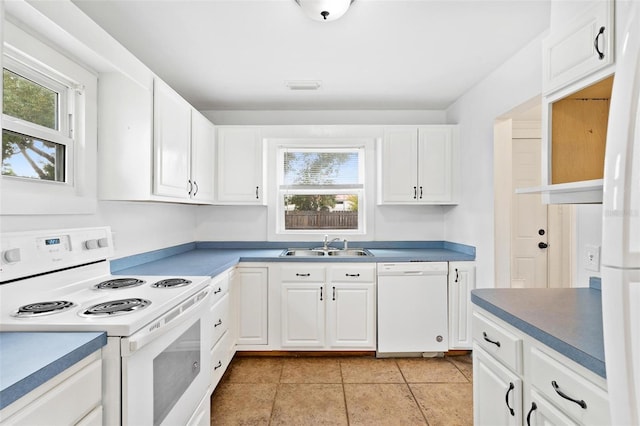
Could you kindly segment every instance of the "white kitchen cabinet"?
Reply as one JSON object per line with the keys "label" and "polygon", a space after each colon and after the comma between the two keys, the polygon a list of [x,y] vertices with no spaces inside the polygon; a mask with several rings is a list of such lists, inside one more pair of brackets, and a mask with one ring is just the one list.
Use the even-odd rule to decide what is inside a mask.
{"label": "white kitchen cabinet", "polygon": [[180,95],[159,79],[154,79],[154,194],[165,196],[183,198],[189,198],[192,191],[192,185],[190,181],[190,169],[191,121],[191,107]]}
{"label": "white kitchen cabinet", "polygon": [[70,425],[74,424],[97,425],[102,424],[102,365],[101,352],[97,351],[82,360],[0,411],[0,425]]}
{"label": "white kitchen cabinet", "polygon": [[136,82],[121,73],[101,73],[99,77],[98,138],[98,197],[104,200],[134,200],[208,204],[214,200],[214,189],[215,133],[213,125],[164,83],[150,74],[148,82]]}
{"label": "white kitchen cabinet", "polygon": [[543,92],[548,94],[573,83],[588,75],[593,73],[614,63],[614,0],[600,0],[589,3],[588,7],[572,19],[562,23],[562,25],[552,25],[549,36],[543,40]]}
{"label": "white kitchen cabinet", "polygon": [[329,268],[329,282],[327,298],[327,330],[328,346],[335,348],[356,348],[371,349],[376,347],[376,320],[375,265],[334,265]]}
{"label": "white kitchen cabinet", "polygon": [[222,204],[248,204],[261,205],[265,204],[264,165],[263,145],[259,127],[235,127],[217,126],[217,203]]}
{"label": "white kitchen cabinet", "polygon": [[296,263],[283,265],[280,269],[281,285],[281,346],[285,348],[308,349],[375,349],[375,264],[348,264],[342,263],[333,265]]}
{"label": "white kitchen cabinet", "polygon": [[237,267],[234,272],[231,284],[233,291],[237,297],[235,309],[237,317],[236,324],[237,345],[268,345],[268,269],[265,267]]}
{"label": "white kitchen cabinet", "polygon": [[378,196],[378,204],[457,204],[457,182],[458,134],[457,126],[440,125],[436,126],[408,127],[404,126],[385,128],[383,139],[379,148],[379,162],[380,174]]}
{"label": "white kitchen cabinet", "polygon": [[191,184],[192,184],[190,196],[194,201],[210,203],[214,201],[215,157],[215,127],[209,120],[196,110],[192,110],[191,117]]}
{"label": "white kitchen cabinet", "polygon": [[473,375],[474,387],[473,392],[474,424],[479,426],[522,425],[522,379],[515,373],[506,368],[478,346],[474,344],[473,355]]}
{"label": "white kitchen cabinet", "polygon": [[[609,424],[609,406],[606,388],[606,380],[519,330],[478,307],[474,306],[473,320],[474,424],[500,425],[511,424],[544,425]],[[513,390],[509,390],[511,383],[515,384]],[[512,417],[510,407],[515,411]]]}
{"label": "white kitchen cabinet", "polygon": [[475,262],[449,262],[448,283],[449,348],[453,349],[468,350],[472,348],[472,309],[470,297],[471,290],[475,288]]}

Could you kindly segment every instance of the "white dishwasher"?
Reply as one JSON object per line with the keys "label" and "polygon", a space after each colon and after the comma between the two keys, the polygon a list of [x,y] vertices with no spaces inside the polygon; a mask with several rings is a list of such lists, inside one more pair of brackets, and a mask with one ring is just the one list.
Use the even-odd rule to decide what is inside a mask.
{"label": "white dishwasher", "polygon": [[411,262],[407,263],[378,263],[377,315],[378,327],[378,354],[429,352],[446,352],[448,348],[448,319],[447,284],[448,264],[444,262]]}

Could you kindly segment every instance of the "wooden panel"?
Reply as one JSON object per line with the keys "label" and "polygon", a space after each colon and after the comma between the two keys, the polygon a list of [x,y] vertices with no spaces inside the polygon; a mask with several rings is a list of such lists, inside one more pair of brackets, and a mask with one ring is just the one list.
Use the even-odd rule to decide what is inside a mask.
{"label": "wooden panel", "polygon": [[609,108],[610,103],[609,99],[563,99],[553,104],[552,111],[551,180],[552,184],[556,184],[589,180],[603,178],[604,156]]}

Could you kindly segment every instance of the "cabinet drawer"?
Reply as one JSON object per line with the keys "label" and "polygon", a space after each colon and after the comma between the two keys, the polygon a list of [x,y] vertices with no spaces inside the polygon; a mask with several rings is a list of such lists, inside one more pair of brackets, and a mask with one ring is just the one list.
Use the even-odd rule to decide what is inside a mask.
{"label": "cabinet drawer", "polygon": [[332,282],[375,282],[375,265],[366,266],[360,265],[355,266],[341,266],[331,267],[330,278]]}
{"label": "cabinet drawer", "polygon": [[229,295],[224,295],[222,299],[211,308],[211,316],[212,338],[211,345],[214,346],[220,338],[228,329],[230,321],[229,316]]}
{"label": "cabinet drawer", "polygon": [[489,319],[479,314],[474,312],[473,317],[473,338],[478,345],[503,362],[514,371],[520,373],[522,372],[522,338],[513,334]]}
{"label": "cabinet drawer", "polygon": [[302,264],[298,266],[283,266],[281,269],[281,280],[284,282],[302,282],[306,281],[311,282],[325,282],[325,266],[317,266]]}
{"label": "cabinet drawer", "polygon": [[536,388],[550,401],[564,412],[580,423],[587,424],[609,424],[609,406],[606,392],[559,360],[533,346],[531,350],[531,384]]}
{"label": "cabinet drawer", "polygon": [[229,282],[228,273],[224,272],[221,276],[215,277],[212,281],[211,285],[212,291],[211,289],[212,295],[212,303],[214,304],[222,298],[228,292],[229,286]]}
{"label": "cabinet drawer", "polygon": [[211,351],[211,386],[214,390],[225,371],[230,361],[229,357],[230,333],[225,333]]}

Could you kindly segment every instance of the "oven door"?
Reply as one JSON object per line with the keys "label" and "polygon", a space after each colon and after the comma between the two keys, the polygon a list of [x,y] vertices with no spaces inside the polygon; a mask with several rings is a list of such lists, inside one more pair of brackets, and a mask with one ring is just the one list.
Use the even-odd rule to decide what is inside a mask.
{"label": "oven door", "polygon": [[122,339],[122,425],[184,425],[196,409],[199,402],[209,392],[210,366],[210,330],[207,314],[209,310],[209,289],[196,300],[197,295],[183,303],[160,319],[154,321],[142,330],[127,338]]}

